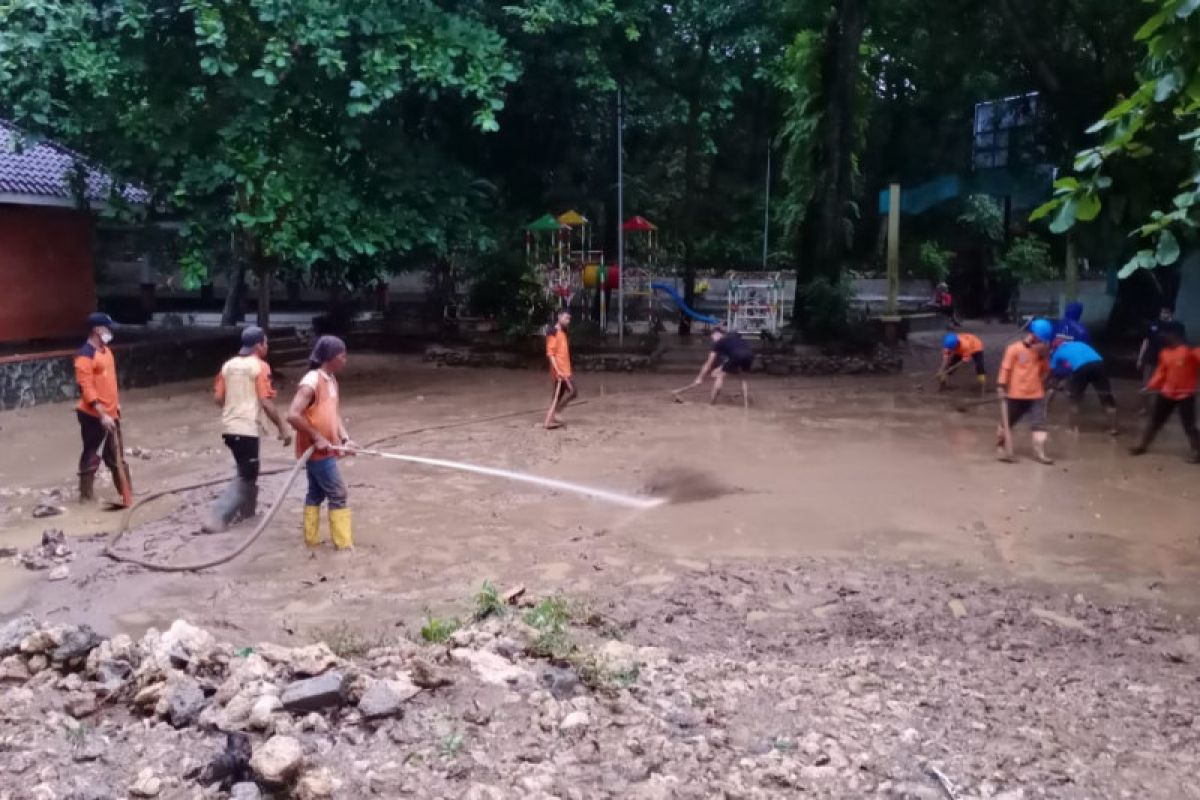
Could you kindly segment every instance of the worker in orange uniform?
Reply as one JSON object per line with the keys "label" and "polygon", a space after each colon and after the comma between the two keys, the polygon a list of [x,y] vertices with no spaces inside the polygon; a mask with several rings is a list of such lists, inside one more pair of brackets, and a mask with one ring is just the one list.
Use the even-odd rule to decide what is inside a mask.
{"label": "worker in orange uniform", "polygon": [[1189,348],[1184,341],[1184,329],[1181,323],[1172,320],[1161,324],[1162,347],[1158,356],[1158,365],[1144,390],[1158,394],[1141,440],[1130,452],[1135,456],[1145,453],[1159,431],[1174,411],[1178,409],[1182,425],[1191,447],[1190,463],[1200,463],[1200,434],[1197,430],[1195,400],[1198,374],[1200,374],[1200,353]]}
{"label": "worker in orange uniform", "polygon": [[547,412],[544,424],[546,429],[554,429],[562,426],[563,422],[560,415],[567,405],[578,396],[573,379],[568,338],[566,332],[571,320],[571,313],[564,308],[558,312],[555,324],[548,328],[546,334],[546,353],[554,385],[552,400]]}
{"label": "worker in orange uniform", "polygon": [[1006,462],[1015,462],[1010,428],[1026,415],[1030,418],[1035,459],[1041,464],[1053,464],[1045,451],[1048,434],[1046,430],[1046,396],[1045,381],[1049,374],[1048,346],[1054,335],[1053,324],[1044,319],[1035,319],[1030,324],[1030,331],[1024,338],[1008,346],[1005,351],[998,378],[998,393],[1000,397],[1002,420],[997,432],[997,446],[999,459]]}
{"label": "worker in orange uniform", "polygon": [[124,506],[132,505],[132,487],[128,466],[125,461],[121,436],[121,416],[115,360],[110,346],[115,324],[109,315],[97,312],[87,317],[88,338],[77,353],[74,362],[75,375],[81,396],[76,412],[80,427],[83,448],[79,463],[79,493],[81,502],[93,501],[95,477],[101,461],[109,468]]}
{"label": "worker in orange uniform", "polygon": [[966,333],[947,333],[943,340],[943,361],[937,376],[939,383],[939,391],[947,389],[950,374],[969,360],[973,363],[979,388],[981,395],[986,390],[986,373],[983,342],[977,337]]}
{"label": "worker in orange uniform", "polygon": [[289,410],[288,421],[297,432],[296,453],[300,457],[312,446],[313,451],[306,465],[308,487],[305,501],[303,525],[305,544],[313,549],[320,544],[319,520],[321,503],[328,501],[331,538],[335,548],[340,551],[353,550],[351,510],[348,506],[348,489],[338,470],[337,459],[340,452],[356,450],[357,446],[350,438],[340,414],[340,395],[337,377],[347,363],[346,345],[339,337],[322,335],[316,343],[309,360],[310,371],[302,378]]}
{"label": "worker in orange uniform", "polygon": [[264,429],[262,418],[270,420],[285,446],[291,444],[291,436],[275,406],[274,399],[276,395],[271,383],[271,370],[265,360],[269,350],[267,335],[261,327],[249,326],[241,334],[241,348],[236,356],[225,362],[217,376],[214,388],[214,400],[222,409],[222,438],[235,460],[237,476],[217,500],[203,526],[206,533],[223,531],[236,520],[251,518],[256,514],[260,463],[260,430]]}

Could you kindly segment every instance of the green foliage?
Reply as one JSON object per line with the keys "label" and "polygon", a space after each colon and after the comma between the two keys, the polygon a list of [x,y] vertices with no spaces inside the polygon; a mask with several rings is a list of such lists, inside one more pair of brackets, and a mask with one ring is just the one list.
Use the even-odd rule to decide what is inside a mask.
{"label": "green foliage", "polygon": [[209,273],[211,243],[234,239],[260,272],[327,273],[323,282],[366,283],[398,265],[395,260],[424,251],[442,252],[470,237],[473,210],[467,174],[411,131],[441,103],[449,101],[480,131],[496,130],[506,87],[519,76],[501,37],[473,14],[450,11],[430,1],[326,0],[8,0],[0,33],[0,104],[21,126],[61,139],[119,173],[154,188],[158,207],[185,217],[184,281],[194,286]]}
{"label": "green foliage", "polygon": [[514,255],[508,258],[492,257],[481,260],[475,267],[474,281],[470,290],[470,305],[474,313],[495,318],[502,332],[507,336],[514,339],[529,335],[550,321],[555,305],[547,295],[543,281],[537,272],[526,265],[522,259]]}
{"label": "green foliage", "polygon": [[446,642],[453,633],[462,627],[461,620],[455,618],[445,619],[427,615],[426,621],[420,629],[421,638],[428,643],[438,644]]}
{"label": "green foliage", "polygon": [[562,661],[570,659],[578,649],[569,629],[569,623],[572,616],[568,602],[563,597],[554,597],[543,600],[523,616],[525,623],[538,630],[539,635],[530,646],[531,653],[537,656]]}
{"label": "green foliage", "polygon": [[1003,276],[1013,285],[1032,282],[1049,280],[1057,277],[1057,271],[1052,263],[1049,244],[1034,235],[1016,237],[995,266],[996,271]]}
{"label": "green foliage", "polygon": [[844,275],[832,280],[825,276],[818,276],[801,288],[799,293],[800,305],[797,317],[800,329],[806,337],[815,341],[821,341],[831,339],[840,335],[846,330],[851,303],[853,299],[853,289],[848,279]]}
{"label": "green foliage", "polygon": [[476,620],[482,620],[492,616],[503,616],[506,610],[505,605],[499,594],[498,590],[490,580],[485,580],[475,598],[475,609],[474,616]]}
{"label": "green foliage", "polygon": [[989,243],[998,243],[1004,240],[1004,216],[1002,207],[996,199],[988,195],[974,194],[966,196],[961,213],[957,216],[958,222],[974,235]]}
{"label": "green foliage", "polygon": [[[1155,210],[1133,234],[1147,243],[1118,273],[1124,279],[1138,270],[1174,264],[1181,254],[1176,231],[1196,229],[1200,205],[1200,4],[1194,0],[1152,0],[1153,13],[1133,37],[1146,48],[1135,90],[1107,111],[1087,132],[1098,137],[1099,143],[1076,154],[1073,175],[1055,181],[1053,198],[1034,212],[1031,220],[1050,218],[1050,231],[1063,235],[1080,223],[1095,220],[1101,211],[1104,193],[1113,187],[1113,179],[1104,172],[1120,158],[1139,160],[1160,156],[1181,179],[1168,210]],[[1169,152],[1159,154],[1150,137],[1170,131],[1176,141],[1168,143]]]}
{"label": "green foliage", "polygon": [[916,277],[923,278],[935,283],[943,282],[948,276],[954,255],[952,251],[942,247],[935,241],[925,241],[920,244],[913,274]]}

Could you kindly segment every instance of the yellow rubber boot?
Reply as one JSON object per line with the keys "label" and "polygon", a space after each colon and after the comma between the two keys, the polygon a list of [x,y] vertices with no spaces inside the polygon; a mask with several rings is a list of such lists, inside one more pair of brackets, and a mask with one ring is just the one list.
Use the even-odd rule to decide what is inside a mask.
{"label": "yellow rubber boot", "polygon": [[320,544],[320,506],[304,506],[304,517],[303,524],[305,544],[311,548],[317,548]]}
{"label": "yellow rubber boot", "polygon": [[353,549],[352,524],[351,509],[347,508],[330,509],[329,518],[332,540],[336,549],[341,550]]}

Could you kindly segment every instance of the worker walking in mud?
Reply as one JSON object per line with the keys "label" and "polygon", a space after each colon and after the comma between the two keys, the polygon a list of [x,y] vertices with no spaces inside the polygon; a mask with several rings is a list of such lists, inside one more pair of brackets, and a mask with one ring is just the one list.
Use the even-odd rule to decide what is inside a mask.
{"label": "worker walking in mud", "polygon": [[1010,463],[1015,462],[1011,429],[1025,416],[1029,417],[1032,430],[1032,442],[1035,460],[1043,464],[1053,464],[1045,451],[1048,435],[1046,428],[1046,396],[1045,381],[1050,371],[1047,348],[1054,335],[1054,325],[1045,319],[1034,319],[1030,324],[1028,333],[1020,340],[1008,346],[1003,357],[997,382],[1001,408],[1001,421],[997,431],[997,448],[999,460]]}
{"label": "worker walking in mud", "polygon": [[1095,349],[1083,341],[1064,341],[1057,338],[1050,357],[1051,372],[1056,380],[1056,386],[1047,399],[1047,407],[1055,392],[1068,390],[1070,401],[1068,415],[1069,427],[1077,434],[1083,396],[1089,386],[1094,388],[1109,419],[1109,433],[1115,437],[1118,433],[1116,403],[1103,359]]}
{"label": "worker walking in mud", "polygon": [[1143,391],[1157,393],[1150,416],[1139,443],[1130,450],[1131,454],[1137,456],[1145,453],[1169,417],[1177,410],[1190,446],[1189,463],[1200,463],[1200,434],[1197,429],[1195,396],[1200,368],[1200,353],[1186,346],[1183,325],[1175,320],[1161,324],[1162,348],[1158,357],[1158,366]]}
{"label": "worker walking in mud", "polygon": [[75,378],[81,394],[76,413],[81,432],[82,446],[78,472],[80,502],[88,502],[94,499],[95,477],[101,461],[109,468],[121,500],[120,506],[127,507],[132,504],[132,485],[128,466],[124,458],[117,374],[113,352],[109,346],[113,338],[114,320],[107,314],[96,312],[87,317],[88,337],[74,358]]}
{"label": "worker walking in mud", "polygon": [[987,383],[983,343],[978,337],[965,333],[947,333],[943,340],[943,357],[942,364],[936,376],[939,383],[939,392],[948,388],[949,376],[956,370],[968,361],[973,363],[979,390],[981,395],[985,392]]}
{"label": "worker walking in mud", "polygon": [[286,446],[291,444],[291,436],[274,404],[275,392],[271,383],[271,370],[265,360],[269,349],[266,333],[259,327],[249,326],[241,333],[241,348],[236,356],[225,362],[217,376],[214,388],[214,400],[222,409],[222,438],[235,460],[237,475],[213,506],[203,526],[205,532],[220,532],[237,520],[251,518],[256,514],[260,463],[260,431],[264,430],[263,417],[270,421],[278,432],[279,440]]}
{"label": "worker walking in mud", "polygon": [[[1162,327],[1174,321],[1173,310],[1170,306],[1163,306],[1160,310],[1158,319],[1150,325],[1146,335],[1141,344],[1136,363],[1143,385],[1147,383],[1158,367],[1158,358],[1163,346]],[[1148,394],[1139,412],[1140,416],[1148,413],[1153,401],[1152,395]],[[1181,327],[1183,338],[1186,338],[1186,329]]]}
{"label": "worker walking in mud", "polygon": [[320,508],[323,502],[328,502],[331,538],[335,548],[340,551],[353,550],[351,510],[348,506],[348,489],[338,470],[337,460],[340,454],[356,450],[357,446],[350,438],[340,414],[340,394],[337,376],[345,367],[347,360],[346,345],[340,338],[326,335],[318,339],[309,358],[310,371],[302,378],[289,410],[288,421],[296,431],[296,454],[301,457],[311,447],[313,451],[306,464],[308,487],[305,499],[303,526],[305,543],[310,549],[320,545]]}
{"label": "worker walking in mud", "polygon": [[555,323],[547,328],[546,335],[546,353],[554,385],[552,398],[543,426],[548,430],[559,428],[564,424],[560,415],[567,405],[578,396],[573,377],[567,330],[571,321],[571,314],[565,308],[557,313]]}
{"label": "worker walking in mud", "polygon": [[712,375],[713,383],[710,395],[710,404],[715,404],[720,393],[727,375],[736,375],[740,377],[744,407],[748,407],[750,399],[748,382],[744,376],[752,369],[754,355],[752,347],[738,333],[727,331],[721,326],[715,326],[711,332],[712,348],[697,377],[691,384],[673,392],[676,399],[682,402],[680,397],[682,393],[701,385],[707,376]]}

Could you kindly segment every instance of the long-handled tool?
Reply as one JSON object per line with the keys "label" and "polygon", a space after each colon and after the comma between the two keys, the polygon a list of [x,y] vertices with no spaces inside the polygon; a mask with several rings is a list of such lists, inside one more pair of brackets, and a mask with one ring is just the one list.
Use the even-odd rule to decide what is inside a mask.
{"label": "long-handled tool", "polygon": [[133,500],[130,470],[125,459],[123,442],[119,426],[112,431],[112,443],[115,450],[116,461],[120,473],[119,478],[119,488],[125,508],[132,506]]}
{"label": "long-handled tool", "polygon": [[1004,437],[1004,448],[1005,454],[1004,459],[1011,462],[1014,458],[1013,442],[1009,418],[1008,409],[1007,398],[1003,397],[998,397],[1000,404],[1000,411],[1001,425]]}
{"label": "long-handled tool", "polygon": [[955,405],[955,410],[960,413],[965,413],[971,408],[978,406],[986,405],[998,402],[998,397],[985,398],[966,401],[963,401]]}
{"label": "long-handled tool", "polygon": [[368,455],[376,457],[456,470],[491,476],[519,482],[529,483],[549,488],[588,496],[626,507],[641,509],[650,509],[661,505],[665,502],[660,498],[644,498],[634,497],[584,485],[507,470],[440,459],[386,452],[376,450],[344,448],[333,448],[355,455]]}

